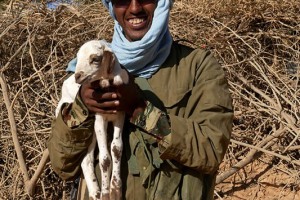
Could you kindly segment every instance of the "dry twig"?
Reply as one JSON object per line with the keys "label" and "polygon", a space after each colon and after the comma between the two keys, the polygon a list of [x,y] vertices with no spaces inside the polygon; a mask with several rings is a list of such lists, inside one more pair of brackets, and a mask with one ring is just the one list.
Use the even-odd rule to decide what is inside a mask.
{"label": "dry twig", "polygon": [[[232,0],[225,0],[214,2],[207,0],[177,0],[171,12],[170,29],[175,40],[182,39],[183,43],[193,47],[207,48],[212,51],[223,66],[227,76],[234,102],[235,111],[232,141],[216,182],[220,183],[235,174],[240,174],[244,168],[262,155],[274,158],[270,164],[270,169],[276,168],[291,173],[295,186],[299,181],[300,138],[300,48],[299,3],[295,0],[281,2],[276,0],[256,1],[240,0],[238,4]],[[0,128],[0,195],[5,199],[11,199],[15,196],[27,200],[26,189],[33,190],[32,186],[36,186],[36,199],[53,199],[62,197],[69,183],[64,187],[62,182],[47,164],[46,142],[50,133],[55,107],[60,96],[60,87],[66,75],[65,70],[67,64],[74,56],[80,45],[87,40],[98,38],[110,41],[113,31],[113,22],[108,13],[99,1],[77,7],[65,5],[54,11],[47,10],[45,6],[16,0],[10,2],[7,10],[0,13],[0,58],[1,88],[0,105],[1,111]],[[18,176],[18,159],[21,166],[24,182]],[[20,145],[15,142],[17,131]],[[43,171],[40,166],[46,165]],[[33,177],[29,185],[29,177]],[[215,193],[221,197],[223,193]]]}

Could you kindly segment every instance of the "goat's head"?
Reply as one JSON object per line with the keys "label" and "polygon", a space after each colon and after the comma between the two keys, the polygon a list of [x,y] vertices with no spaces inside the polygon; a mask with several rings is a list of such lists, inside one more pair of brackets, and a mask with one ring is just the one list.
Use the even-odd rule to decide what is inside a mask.
{"label": "goat's head", "polygon": [[77,55],[77,63],[75,73],[75,78],[77,83],[81,84],[86,81],[91,82],[99,81],[100,87],[104,88],[109,86],[114,77],[114,68],[117,63],[115,56],[107,45],[99,42],[100,41],[89,41],[82,46],[79,51]]}

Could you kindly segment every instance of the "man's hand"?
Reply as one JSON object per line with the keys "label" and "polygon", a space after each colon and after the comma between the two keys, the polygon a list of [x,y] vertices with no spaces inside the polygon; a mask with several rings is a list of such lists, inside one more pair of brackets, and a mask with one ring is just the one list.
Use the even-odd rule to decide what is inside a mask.
{"label": "man's hand", "polygon": [[114,88],[101,89],[99,83],[98,85],[98,81],[96,81],[91,83],[87,82],[83,83],[80,89],[80,96],[83,102],[86,106],[91,114],[97,113],[108,114],[112,114],[117,112],[117,107],[119,103],[118,98],[117,100],[117,95]]}
{"label": "man's hand", "polygon": [[125,111],[129,116],[130,118],[137,110],[142,111],[146,108],[146,103],[141,90],[138,85],[134,82],[134,77],[130,75],[129,76],[129,83],[127,84],[123,84],[119,86],[116,86],[116,90],[118,98],[118,103],[117,110]]}
{"label": "man's hand", "polygon": [[117,86],[112,86],[108,88],[101,89],[97,82],[89,83],[83,83],[80,89],[80,95],[82,100],[87,107],[90,113],[114,114],[118,111],[124,111],[131,117],[136,110],[143,110],[146,106],[146,104],[141,91],[137,84],[135,84],[133,78],[131,76],[128,84],[124,84]]}

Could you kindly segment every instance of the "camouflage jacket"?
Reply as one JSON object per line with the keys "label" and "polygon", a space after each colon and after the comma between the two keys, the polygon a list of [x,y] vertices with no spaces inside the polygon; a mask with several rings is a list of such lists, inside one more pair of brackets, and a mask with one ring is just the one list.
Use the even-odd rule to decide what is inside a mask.
{"label": "camouflage jacket", "polygon": [[[151,199],[164,200],[168,199],[179,200],[213,199],[213,193],[217,171],[227,149],[231,135],[233,112],[232,101],[223,69],[210,52],[202,49],[192,49],[174,42],[169,56],[158,72],[148,79],[146,83],[139,83],[147,100],[147,109],[135,121],[126,120],[124,129],[123,138],[124,147],[122,165],[123,195],[124,199]],[[70,180],[79,176],[81,172],[80,163],[87,150],[93,130],[93,118],[89,116],[88,110],[78,96],[73,103],[64,105],[59,115],[53,122],[51,135],[48,144],[52,166],[54,170],[62,179]],[[63,120],[63,116],[69,118],[66,125]],[[80,199],[84,199],[85,194],[81,193]]]}

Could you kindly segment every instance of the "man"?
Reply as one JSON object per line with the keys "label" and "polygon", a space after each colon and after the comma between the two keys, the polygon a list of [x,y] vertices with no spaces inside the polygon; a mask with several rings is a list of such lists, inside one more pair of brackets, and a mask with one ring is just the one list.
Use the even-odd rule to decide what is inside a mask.
{"label": "man", "polygon": [[[174,42],[168,28],[169,13],[173,2],[169,0],[103,0],[104,5],[109,9],[111,15],[115,20],[114,34],[111,46],[119,61],[133,77],[141,77],[133,80],[127,85],[123,85],[117,88],[111,88],[111,92],[104,92],[92,85],[86,84],[82,85],[74,103],[63,105],[59,116],[54,120],[51,134],[48,144],[53,169],[62,179],[69,180],[75,179],[81,174],[80,163],[91,141],[93,128],[93,116],[95,112],[106,113],[114,113],[118,110],[126,110],[127,117],[125,124],[123,136],[124,147],[122,165],[123,199],[159,199],[163,200],[174,199],[192,200],[201,199],[213,199],[216,174],[228,146],[231,132],[233,112],[232,103],[227,83],[222,69],[210,52],[200,49],[192,49]],[[79,199],[84,199],[84,180],[81,180]],[[73,64],[67,69],[73,72]]]}

